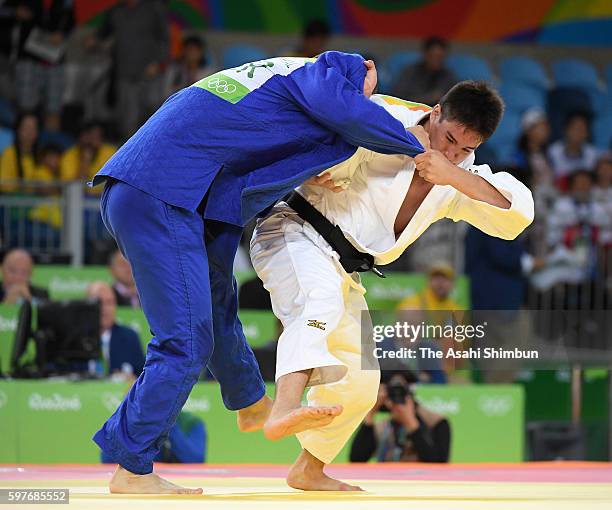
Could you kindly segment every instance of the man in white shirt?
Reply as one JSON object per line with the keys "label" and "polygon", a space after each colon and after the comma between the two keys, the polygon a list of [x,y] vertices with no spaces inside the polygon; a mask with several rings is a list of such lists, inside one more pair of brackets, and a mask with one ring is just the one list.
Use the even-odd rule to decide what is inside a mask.
{"label": "man in white shirt", "polygon": [[[274,311],[285,328],[278,342],[275,403],[264,429],[265,436],[273,440],[295,433],[304,449],[286,479],[290,486],[305,490],[356,490],[360,488],[327,477],[323,469],[339,452],[376,400],[380,374],[378,370],[361,370],[361,314],[367,307],[358,273],[345,271],[338,255],[318,232],[285,203],[281,202],[257,226],[251,242],[251,256],[254,267],[270,294]],[[434,108],[386,96],[372,96],[372,100],[384,107],[410,130],[428,150],[412,159],[402,156],[385,156],[362,148],[350,159],[330,169],[326,187],[320,186],[326,176],[296,190],[330,221],[340,227],[351,244],[362,252],[370,254],[378,266],[392,262],[434,222],[444,217],[466,221],[491,235],[512,240],[533,221],[533,200],[529,190],[506,172],[493,174],[487,165],[474,166],[474,150],[494,132],[503,113],[503,102],[497,93],[482,82],[461,82],[451,89]],[[299,405],[305,387],[309,387],[307,408]]]}

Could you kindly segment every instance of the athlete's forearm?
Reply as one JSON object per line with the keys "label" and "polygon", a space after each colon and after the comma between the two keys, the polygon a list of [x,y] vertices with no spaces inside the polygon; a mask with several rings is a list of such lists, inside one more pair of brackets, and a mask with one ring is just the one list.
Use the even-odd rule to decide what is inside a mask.
{"label": "athlete's forearm", "polygon": [[511,203],[491,184],[476,174],[459,167],[450,162],[442,153],[436,150],[429,150],[424,153],[419,155],[414,158],[416,169],[420,176],[430,183],[438,185],[450,185],[454,188],[473,200],[478,200],[497,207],[505,209],[510,209]]}
{"label": "athlete's forearm", "polygon": [[476,200],[487,203],[494,206],[505,209],[510,209],[511,205],[510,201],[499,191],[491,184],[483,178],[459,167],[454,167],[457,169],[452,174],[449,184],[454,188],[470,198]]}

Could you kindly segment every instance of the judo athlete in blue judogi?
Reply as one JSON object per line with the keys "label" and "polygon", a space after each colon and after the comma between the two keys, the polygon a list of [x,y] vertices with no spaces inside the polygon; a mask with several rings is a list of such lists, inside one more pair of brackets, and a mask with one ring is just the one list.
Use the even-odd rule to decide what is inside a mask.
{"label": "judo athlete in blue judogi", "polygon": [[[292,58],[271,58],[216,73],[174,94],[108,162],[94,178],[93,185],[107,181],[101,200],[102,219],[131,265],[145,313],[154,336],[149,344],[144,371],[114,414],[94,436],[95,443],[120,464],[109,486],[115,492],[199,492],[175,486],[152,473],[152,463],[203,369],[207,366],[219,383],[225,407],[237,411],[240,430],[260,429],[271,408],[255,357],[245,339],[237,314],[236,284],[231,270],[244,225],[307,179],[352,156],[359,145],[381,153],[415,155],[423,151],[417,139],[381,107],[367,99],[375,86],[375,68],[358,55],[327,51],[316,59]],[[317,409],[322,415],[335,410]]]}

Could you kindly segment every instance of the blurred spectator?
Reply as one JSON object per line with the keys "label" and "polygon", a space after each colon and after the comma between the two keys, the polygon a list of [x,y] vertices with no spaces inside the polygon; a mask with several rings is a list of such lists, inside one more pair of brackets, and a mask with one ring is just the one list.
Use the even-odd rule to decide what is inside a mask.
{"label": "blurred spectator", "polygon": [[[100,122],[92,121],[84,125],[80,130],[78,140],[76,144],[65,152],[61,159],[60,172],[60,177],[62,181],[80,181],[84,183],[92,179],[93,177],[116,151],[116,147],[106,142],[104,127]],[[101,194],[101,189],[87,187],[88,194]]]}
{"label": "blurred spectator", "polygon": [[536,253],[541,255],[546,252],[545,240],[546,234],[546,219],[559,192],[555,184],[555,176],[548,155],[548,151],[551,132],[549,121],[544,111],[536,107],[524,112],[521,121],[522,131],[514,158],[514,167],[503,169],[511,173],[532,190],[535,207],[535,219],[529,233],[530,243]]}
{"label": "blurred spectator", "polygon": [[163,70],[169,55],[169,36],[165,2],[157,0],[124,0],[108,11],[102,24],[97,33],[96,39],[104,40],[110,37],[114,37],[113,58],[113,81],[111,85],[116,101],[117,124],[121,130],[121,134],[125,139],[132,135],[137,129],[153,112],[163,100],[164,86]]}
{"label": "blurred spectator", "polygon": [[465,274],[470,277],[471,307],[475,310],[499,310],[516,311],[521,307],[524,301],[526,286],[525,275],[542,267],[543,261],[528,254],[522,238],[509,241],[490,236],[475,228],[470,226],[467,232],[465,240]]}
{"label": "blurred spectator", "polygon": [[213,67],[207,62],[205,41],[201,37],[195,36],[188,36],[183,39],[181,57],[171,64],[166,76],[166,85],[165,96],[169,96],[175,92],[190,85],[213,72]]}
{"label": "blurred spectator", "polygon": [[431,265],[428,272],[428,284],[423,290],[402,300],[397,307],[398,309],[415,310],[461,310],[464,308],[453,300],[450,296],[454,288],[454,282],[455,276],[453,268],[447,262],[436,262]]}
{"label": "blurred spectator", "polygon": [[[432,411],[416,401],[404,373],[397,373],[390,378],[387,384],[381,383],[376,404],[368,414],[355,436],[351,445],[350,462],[368,462],[373,455],[378,462],[449,462],[451,434],[449,421],[443,416]],[[375,423],[374,418],[384,405],[390,413],[390,419]]]}
{"label": "blurred spectator", "polygon": [[63,150],[58,146],[54,144],[45,144],[40,151],[39,157],[41,170],[45,173],[51,176],[53,180],[59,180],[60,174],[60,164]]}
{"label": "blurred spectator", "polygon": [[49,181],[53,179],[53,175],[45,167],[41,167],[38,163],[38,155],[39,123],[38,118],[35,114],[27,112],[18,116],[15,126],[15,141],[4,150],[0,158],[0,192],[36,192],[37,188],[33,186],[28,186],[18,181]]}
{"label": "blurred spectator", "polygon": [[118,249],[111,255],[110,262],[110,271],[113,278],[112,288],[114,292],[116,300],[118,306],[126,306],[140,309],[141,305],[135,282],[133,278],[131,267],[128,260],[123,256]]}
{"label": "blurred spectator", "polygon": [[[443,325],[453,319],[452,314],[435,312],[464,310],[465,307],[450,298],[455,286],[455,274],[453,268],[447,262],[439,261],[431,264],[428,270],[428,277],[427,286],[421,291],[406,298],[399,303],[397,308],[406,312],[411,310],[418,313],[404,313],[400,315],[401,320],[417,324],[423,320],[428,324]],[[417,365],[420,381],[435,384],[446,384],[450,376],[457,383],[463,374],[457,371],[464,366],[463,360],[456,360],[445,355],[450,348],[459,349],[452,338],[431,338],[427,339],[418,339],[418,347],[425,347],[435,350],[440,350],[445,353],[442,360],[417,357]]]}
{"label": "blurred spectator", "polygon": [[14,304],[19,303],[24,300],[33,301],[47,300],[49,296],[47,290],[31,285],[31,279],[33,268],[33,261],[29,253],[22,249],[12,249],[5,254],[2,263],[2,282],[0,282],[0,302],[7,304]]}
{"label": "blurred spectator", "polygon": [[15,65],[15,86],[17,106],[23,110],[31,110],[43,106],[45,114],[45,126],[51,130],[59,130],[62,103],[64,78],[63,58],[65,51],[65,41],[74,26],[72,2],[62,0],[6,0],[2,6],[3,10],[12,12],[11,16],[3,17],[0,29],[0,50],[11,63]]}
{"label": "blurred spectator", "polygon": [[538,108],[531,108],[524,113],[521,120],[522,132],[518,144],[518,149],[515,155],[515,165],[522,170],[526,177],[525,184],[531,187],[546,186],[552,185],[554,181],[554,174],[547,155],[547,151],[550,138],[550,126],[546,115],[544,111]]}
{"label": "blurred spectator", "polygon": [[566,183],[562,180],[576,170],[584,170],[593,171],[597,160],[598,152],[595,147],[588,143],[589,135],[589,120],[588,116],[582,113],[574,113],[567,118],[565,125],[564,138],[554,143],[550,146],[548,154],[557,180],[561,179],[560,184],[562,188],[566,188]]}
{"label": "blurred spectator", "polygon": [[35,206],[29,211],[28,215],[29,219],[38,222],[47,224],[52,227],[56,228],[60,228],[62,223],[62,217],[61,208],[57,198],[61,193],[61,188],[55,183],[59,180],[60,164],[62,153],[62,149],[58,146],[54,144],[46,144],[40,149],[39,156],[39,171],[51,181],[48,185],[41,185],[36,188],[36,193],[40,195],[55,196],[55,200],[46,201]]}
{"label": "blurred spectator", "polygon": [[[487,324],[485,336],[478,345],[494,348],[520,348],[528,336],[524,332],[525,325],[519,312],[525,301],[527,286],[527,275],[542,268],[544,261],[527,253],[523,236],[513,240],[504,240],[491,236],[470,225],[465,238],[465,273],[470,278],[471,308],[479,312],[471,317],[480,324]],[[519,366],[509,360],[489,360],[485,363],[476,363],[482,370],[483,379],[488,383],[511,383]]]}
{"label": "blurred spectator", "polygon": [[593,196],[596,202],[598,203],[608,211],[608,215],[612,218],[612,153],[605,153],[598,160],[595,171],[595,186],[593,190]]}
{"label": "blurred spectator", "polygon": [[[590,310],[609,307],[609,293],[606,289],[606,271],[609,271],[606,252],[612,244],[612,216],[609,202],[601,200],[606,192],[598,193],[605,185],[605,164],[600,167],[602,177],[601,186],[596,192],[593,183],[595,177],[591,171],[579,170],[569,176],[569,193],[558,198],[547,218],[548,230],[547,238],[549,249],[546,268],[532,279],[533,286],[542,292],[541,297],[548,306],[554,309],[577,310]],[[583,322],[589,338],[607,337],[604,333],[597,333],[598,327],[587,321]],[[550,329],[546,334],[551,334]]]}
{"label": "blurred spectator", "polygon": [[596,200],[593,188],[593,173],[586,170],[578,170],[569,176],[569,193],[558,198],[554,205],[551,213],[548,217],[548,243],[552,250],[565,248],[570,251],[574,264],[581,268],[584,277],[590,277],[596,262],[596,247],[608,244],[612,241],[611,226],[612,219],[604,206]]}
{"label": "blurred spectator", "polygon": [[447,41],[439,37],[430,37],[424,41],[422,59],[414,64],[408,66],[400,73],[394,86],[392,94],[398,97],[431,105],[437,104],[440,99],[457,81],[456,76],[445,64],[449,46]]}
{"label": "blurred spectator", "polygon": [[100,304],[100,337],[102,352],[102,361],[105,375],[111,375],[117,372],[129,378],[140,375],[144,366],[145,358],[138,335],[134,330],[116,323],[116,308],[117,304],[113,290],[106,282],[96,281],[89,285],[86,292],[87,297],[98,300]]}
{"label": "blurred spectator", "polygon": [[319,19],[315,19],[308,22],[304,27],[300,44],[295,53],[295,56],[304,57],[314,57],[326,51],[328,42],[330,37],[330,30],[329,25],[324,21]]}

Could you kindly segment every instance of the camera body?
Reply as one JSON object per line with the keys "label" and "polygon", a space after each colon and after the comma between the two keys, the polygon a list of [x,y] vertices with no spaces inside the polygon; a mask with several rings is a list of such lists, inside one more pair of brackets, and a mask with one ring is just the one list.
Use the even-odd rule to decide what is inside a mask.
{"label": "camera body", "polygon": [[404,404],[408,397],[413,398],[413,394],[412,390],[410,386],[403,377],[393,377],[390,381],[387,386],[387,393],[390,401],[394,404]]}

